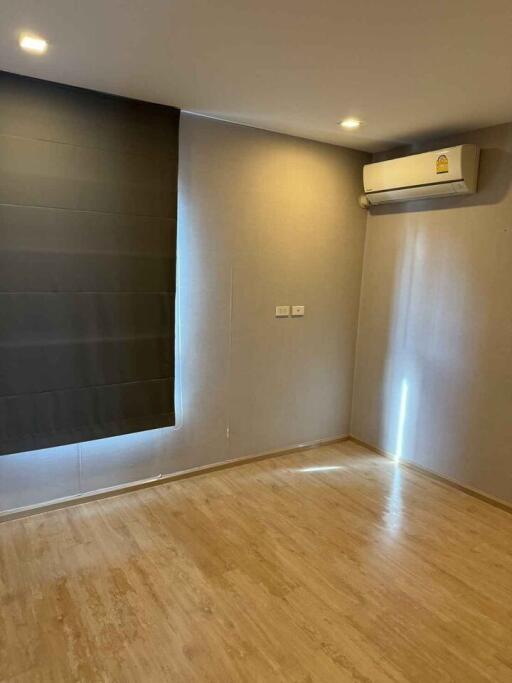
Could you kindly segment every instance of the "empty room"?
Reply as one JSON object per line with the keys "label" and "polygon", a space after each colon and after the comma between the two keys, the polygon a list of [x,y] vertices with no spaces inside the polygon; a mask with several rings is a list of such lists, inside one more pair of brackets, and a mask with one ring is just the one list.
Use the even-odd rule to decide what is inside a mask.
{"label": "empty room", "polygon": [[0,683],[512,683],[512,5],[509,0],[443,2],[262,0],[0,0]]}

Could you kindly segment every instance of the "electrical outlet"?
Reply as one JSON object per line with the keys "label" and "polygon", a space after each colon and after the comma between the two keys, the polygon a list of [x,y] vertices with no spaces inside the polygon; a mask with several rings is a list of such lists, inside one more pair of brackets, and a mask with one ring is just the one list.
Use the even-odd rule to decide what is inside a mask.
{"label": "electrical outlet", "polygon": [[305,315],[305,306],[303,305],[293,305],[292,308],[292,316],[295,317],[301,317]]}
{"label": "electrical outlet", "polygon": [[290,306],[288,305],[279,305],[281,306],[276,306],[275,311],[275,316],[278,317],[289,317],[290,315]]}

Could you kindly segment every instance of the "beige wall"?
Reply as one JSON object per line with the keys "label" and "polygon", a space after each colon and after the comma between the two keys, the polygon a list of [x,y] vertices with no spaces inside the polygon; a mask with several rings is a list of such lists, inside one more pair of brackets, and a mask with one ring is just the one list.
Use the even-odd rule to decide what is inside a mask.
{"label": "beige wall", "polygon": [[351,432],[363,440],[469,486],[505,500],[512,501],[512,124],[494,127],[421,146],[430,149],[462,142],[476,142],[482,149],[479,190],[475,196],[419,202],[374,209],[368,218],[357,354],[357,364]]}
{"label": "beige wall", "polygon": [[[349,426],[356,333],[366,215],[356,204],[361,188],[362,164],[368,160],[367,154],[185,114],[181,121],[179,212],[179,350],[177,396],[179,423],[176,427],[0,458],[0,511],[35,504],[223,460],[348,434]],[[274,309],[277,304],[305,304],[307,315],[302,319],[275,320]]]}

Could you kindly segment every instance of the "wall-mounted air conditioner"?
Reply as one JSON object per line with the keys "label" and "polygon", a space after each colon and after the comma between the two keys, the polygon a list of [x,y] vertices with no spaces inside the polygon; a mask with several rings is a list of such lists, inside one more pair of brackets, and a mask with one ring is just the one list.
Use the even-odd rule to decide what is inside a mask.
{"label": "wall-mounted air conditioner", "polygon": [[367,204],[372,205],[394,202],[476,193],[479,155],[478,146],[470,144],[462,145],[366,165],[363,170],[364,190]]}

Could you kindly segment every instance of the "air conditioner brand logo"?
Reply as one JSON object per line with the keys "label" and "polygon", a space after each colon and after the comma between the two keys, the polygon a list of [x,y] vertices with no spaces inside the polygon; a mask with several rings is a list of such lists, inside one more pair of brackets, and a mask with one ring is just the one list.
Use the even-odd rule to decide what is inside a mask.
{"label": "air conditioner brand logo", "polygon": [[444,173],[448,173],[449,171],[449,163],[447,155],[443,154],[442,154],[438,156],[436,163],[436,173],[439,174]]}

